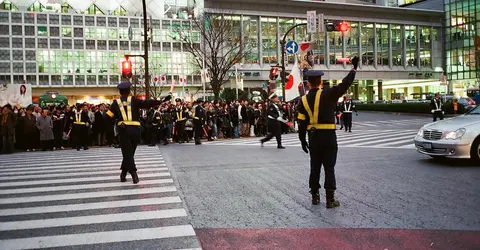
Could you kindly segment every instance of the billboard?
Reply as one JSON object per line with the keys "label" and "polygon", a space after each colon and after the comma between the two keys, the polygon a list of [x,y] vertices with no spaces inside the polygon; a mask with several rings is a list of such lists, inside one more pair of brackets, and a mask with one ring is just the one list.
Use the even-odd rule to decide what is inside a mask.
{"label": "billboard", "polygon": [[26,107],[32,103],[32,89],[31,84],[4,84],[0,86],[0,106],[5,106],[3,105],[9,104],[13,106],[22,107]]}

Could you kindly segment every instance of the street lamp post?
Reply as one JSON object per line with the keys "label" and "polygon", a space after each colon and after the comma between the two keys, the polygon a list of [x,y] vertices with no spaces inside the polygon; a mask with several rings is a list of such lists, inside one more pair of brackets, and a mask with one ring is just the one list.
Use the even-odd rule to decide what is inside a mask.
{"label": "street lamp post", "polygon": [[285,93],[286,79],[285,56],[285,52],[286,54],[285,48],[286,42],[286,38],[289,33],[297,27],[301,26],[305,26],[308,24],[306,23],[301,23],[293,26],[285,33],[281,42],[280,41],[281,46],[282,56],[281,68],[282,70],[281,74],[282,86],[282,94],[283,98],[281,99],[285,100]]}

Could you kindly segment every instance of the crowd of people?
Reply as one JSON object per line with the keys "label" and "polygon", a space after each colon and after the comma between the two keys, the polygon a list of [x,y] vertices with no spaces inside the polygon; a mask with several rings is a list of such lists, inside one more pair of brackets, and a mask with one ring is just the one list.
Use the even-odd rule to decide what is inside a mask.
{"label": "crowd of people", "polygon": [[[36,105],[31,105],[25,108],[13,107],[9,104],[4,106],[0,115],[1,147],[1,153],[12,153],[16,151],[57,150],[68,148],[88,150],[89,146],[107,146],[118,147],[118,135],[115,121],[107,115],[111,105],[105,104],[96,105],[85,103],[72,106],[50,106],[42,108]],[[158,106],[141,112],[142,134],[142,142],[153,146],[162,140],[164,144],[175,142],[182,143],[194,140],[194,125],[198,117],[202,124],[203,130],[201,138],[212,140],[220,138],[259,137],[267,135],[267,117],[266,108],[268,103],[257,103],[244,100],[232,102],[185,102],[177,98],[174,102],[165,102]],[[290,102],[282,105],[285,120],[293,121],[295,117],[294,103]],[[195,109],[199,104],[205,111],[203,117],[195,113]],[[286,125],[282,132],[287,133],[292,130]]]}

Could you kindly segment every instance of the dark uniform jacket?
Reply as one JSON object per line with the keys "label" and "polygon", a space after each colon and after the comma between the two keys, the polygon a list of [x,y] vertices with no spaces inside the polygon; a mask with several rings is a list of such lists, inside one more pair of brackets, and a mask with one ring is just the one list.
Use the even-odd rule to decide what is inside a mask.
{"label": "dark uniform jacket", "polygon": [[279,105],[274,103],[270,103],[268,107],[267,115],[269,119],[275,120],[280,116],[282,115],[283,116],[280,111],[282,110],[282,107]]}
{"label": "dark uniform jacket", "polygon": [[[139,110],[142,109],[147,109],[154,106],[162,104],[161,103],[161,101],[153,100],[148,100],[144,101],[136,98],[135,97],[131,97],[131,116],[133,117],[127,117],[132,121],[140,121],[140,114]],[[119,103],[118,105],[117,100],[114,100],[112,104],[110,109],[110,113],[106,113],[111,117],[115,117],[118,121],[123,121],[123,117],[121,113]],[[125,108],[125,112],[128,116],[129,115],[127,111],[126,105]],[[126,101],[126,99],[122,99],[122,101]],[[82,116],[83,118],[83,113]]]}
{"label": "dark uniform jacket", "polygon": [[174,109],[174,122],[183,121],[190,118],[189,117],[188,111],[185,107],[181,106],[176,106]]}
{"label": "dark uniform jacket", "polygon": [[357,112],[355,105],[351,100],[347,101],[343,101],[341,104],[341,112],[344,113],[348,113]]}
{"label": "dark uniform jacket", "polygon": [[434,111],[442,111],[443,107],[443,103],[440,98],[439,100],[435,98],[431,100],[431,109]]}
{"label": "dark uniform jacket", "polygon": [[[335,120],[334,113],[338,100],[349,88],[352,84],[355,77],[356,71],[352,70],[342,81],[339,85],[328,88],[323,88],[320,99],[320,104],[314,104],[317,91],[321,91],[318,87],[310,90],[307,95],[307,101],[313,115],[314,110],[314,106],[318,106],[315,108],[320,108],[319,111],[317,124],[335,124]],[[310,124],[310,118],[303,104],[301,99],[297,107],[298,113],[298,118],[300,122],[299,130],[306,130],[307,125]]]}
{"label": "dark uniform jacket", "polygon": [[201,124],[204,124],[206,120],[206,114],[205,110],[201,105],[197,105],[194,110],[193,117],[193,118],[198,120]]}

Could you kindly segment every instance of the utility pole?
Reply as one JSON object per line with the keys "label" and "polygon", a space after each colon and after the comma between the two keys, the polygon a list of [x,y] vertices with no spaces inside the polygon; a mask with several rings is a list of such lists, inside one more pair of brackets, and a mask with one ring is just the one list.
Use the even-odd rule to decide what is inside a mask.
{"label": "utility pole", "polygon": [[145,96],[146,100],[150,100],[150,90],[149,65],[149,58],[148,54],[149,50],[148,35],[148,24],[147,17],[146,0],[142,0],[143,6],[143,14],[144,34],[144,48],[145,74]]}

